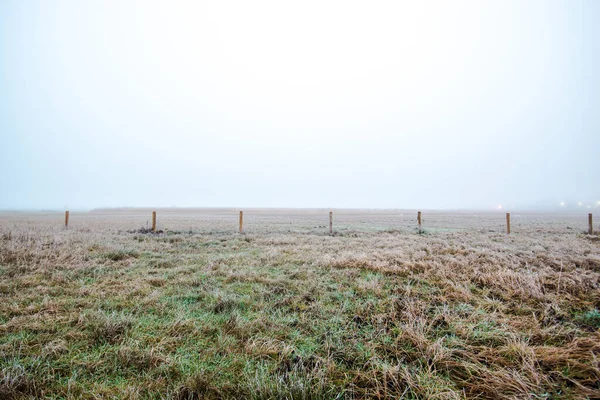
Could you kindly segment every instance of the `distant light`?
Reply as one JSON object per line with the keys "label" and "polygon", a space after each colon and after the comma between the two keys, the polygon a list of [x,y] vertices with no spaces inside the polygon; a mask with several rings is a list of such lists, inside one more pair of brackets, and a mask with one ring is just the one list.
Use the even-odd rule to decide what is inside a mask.
{"label": "distant light", "polygon": [[560,205],[561,206],[565,206],[565,202],[561,202]]}
{"label": "distant light", "polygon": [[582,206],[582,202],[578,202],[578,206]]}
{"label": "distant light", "polygon": [[502,205],[498,205],[497,209],[498,207],[498,209],[502,209]]}

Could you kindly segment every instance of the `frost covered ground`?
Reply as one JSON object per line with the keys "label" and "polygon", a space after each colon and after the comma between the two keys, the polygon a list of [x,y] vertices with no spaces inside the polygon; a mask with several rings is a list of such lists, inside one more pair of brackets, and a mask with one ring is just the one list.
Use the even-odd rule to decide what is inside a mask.
{"label": "frost covered ground", "polygon": [[334,210],[334,235],[328,235],[328,210],[244,210],[244,234],[238,234],[238,213],[234,209],[158,210],[158,234],[139,233],[150,221],[150,210],[121,210],[72,213],[67,231],[61,213],[0,213],[0,398],[232,398],[278,399],[367,398],[600,398],[600,237],[587,235],[587,214],[548,214],[512,213],[512,235],[505,235],[505,213],[448,213],[423,211],[423,235],[416,230],[416,211]]}

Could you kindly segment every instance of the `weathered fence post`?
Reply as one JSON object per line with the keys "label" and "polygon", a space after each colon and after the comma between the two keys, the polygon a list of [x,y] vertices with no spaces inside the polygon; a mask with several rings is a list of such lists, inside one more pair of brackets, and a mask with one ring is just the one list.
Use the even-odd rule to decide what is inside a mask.
{"label": "weathered fence post", "polygon": [[510,234],[511,232],[510,217],[510,213],[506,213],[507,232],[507,234]]}
{"label": "weathered fence post", "polygon": [[242,233],[243,231],[243,211],[240,211],[239,214],[239,233]]}
{"label": "weathered fence post", "polygon": [[593,233],[593,218],[592,213],[589,213],[588,216],[588,221],[589,227],[588,232],[591,236]]}
{"label": "weathered fence post", "polygon": [[155,232],[156,230],[156,211],[153,211],[152,214],[152,232]]}
{"label": "weathered fence post", "polygon": [[418,227],[419,233],[422,233],[422,215],[421,211],[418,211],[418,215],[417,217],[418,223]]}
{"label": "weathered fence post", "polygon": [[69,211],[65,211],[65,228],[68,229],[69,215]]}
{"label": "weathered fence post", "polygon": [[333,233],[333,214],[331,210],[329,213],[329,234],[332,235]]}

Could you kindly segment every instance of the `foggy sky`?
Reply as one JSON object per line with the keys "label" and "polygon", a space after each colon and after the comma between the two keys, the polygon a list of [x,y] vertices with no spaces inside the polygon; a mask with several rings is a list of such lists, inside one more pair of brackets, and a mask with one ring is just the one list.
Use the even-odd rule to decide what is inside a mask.
{"label": "foggy sky", "polygon": [[564,201],[569,206],[577,202],[598,207],[600,197],[600,1],[391,1],[387,2],[317,1],[214,1],[210,2],[56,1],[0,1],[0,209],[71,208],[149,206],[445,208],[549,207]]}

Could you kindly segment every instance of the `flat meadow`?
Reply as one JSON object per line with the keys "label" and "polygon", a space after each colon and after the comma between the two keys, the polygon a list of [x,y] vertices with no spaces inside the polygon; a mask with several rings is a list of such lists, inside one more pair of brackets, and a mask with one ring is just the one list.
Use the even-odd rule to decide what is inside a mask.
{"label": "flat meadow", "polygon": [[449,399],[592,399],[600,397],[600,237],[587,234],[587,213],[512,213],[512,233],[507,236],[504,212],[423,212],[423,232],[417,230],[416,210],[333,210],[334,233],[329,235],[329,209],[244,209],[244,232],[239,234],[237,209],[172,209],[157,209],[158,233],[148,233],[151,209],[119,209],[71,212],[68,230],[64,226],[64,214],[57,212],[0,212],[0,399]]}

